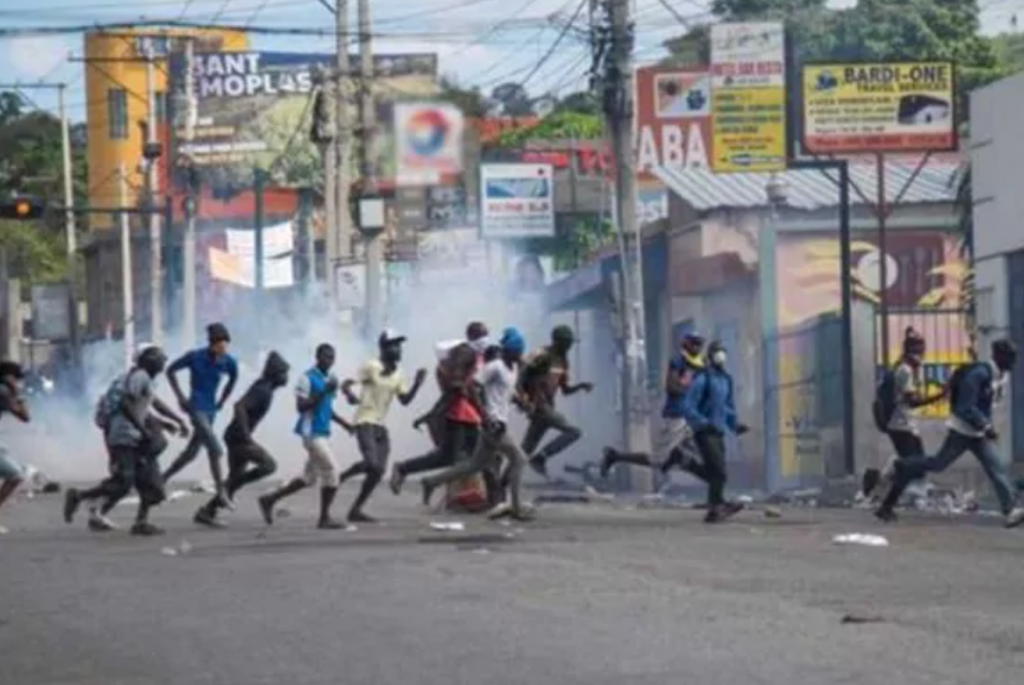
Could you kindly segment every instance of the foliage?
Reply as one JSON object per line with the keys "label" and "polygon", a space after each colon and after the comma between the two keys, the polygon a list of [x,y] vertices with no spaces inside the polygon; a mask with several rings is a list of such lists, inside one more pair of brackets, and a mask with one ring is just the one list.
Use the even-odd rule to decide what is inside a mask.
{"label": "foliage", "polygon": [[522,148],[529,140],[591,140],[603,137],[603,123],[600,116],[589,114],[584,114],[569,110],[556,111],[532,126],[514,129],[502,133],[494,143],[497,148]]}
{"label": "foliage", "polygon": [[461,110],[466,117],[475,118],[481,118],[487,115],[489,107],[488,100],[479,87],[465,88],[459,85],[453,77],[442,77],[440,81],[440,99],[455,105]]}

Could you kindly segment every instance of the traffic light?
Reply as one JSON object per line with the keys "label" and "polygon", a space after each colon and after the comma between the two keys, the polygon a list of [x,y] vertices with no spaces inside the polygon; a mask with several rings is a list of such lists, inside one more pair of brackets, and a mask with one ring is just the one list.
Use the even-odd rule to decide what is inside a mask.
{"label": "traffic light", "polygon": [[29,220],[38,219],[42,217],[45,211],[45,204],[41,201],[35,198],[23,197],[15,197],[0,202],[0,218],[18,220]]}

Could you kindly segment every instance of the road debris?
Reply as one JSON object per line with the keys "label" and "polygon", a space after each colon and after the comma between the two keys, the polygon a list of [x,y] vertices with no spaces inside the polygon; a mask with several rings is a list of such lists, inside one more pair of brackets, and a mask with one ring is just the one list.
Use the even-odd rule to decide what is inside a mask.
{"label": "road debris", "polygon": [[837,535],[832,538],[833,543],[841,545],[857,545],[873,547],[889,547],[889,542],[885,537],[872,534],[858,533]]}
{"label": "road debris", "polygon": [[429,525],[432,529],[444,532],[457,532],[464,531],[465,527],[464,523],[457,521],[452,522],[431,522]]}
{"label": "road debris", "polygon": [[172,546],[163,547],[160,551],[162,555],[170,557],[184,556],[190,554],[194,547],[186,540],[182,540],[176,547]]}
{"label": "road debris", "polygon": [[841,618],[841,624],[861,624],[880,623],[885,621],[881,616],[873,615],[868,615],[846,614]]}

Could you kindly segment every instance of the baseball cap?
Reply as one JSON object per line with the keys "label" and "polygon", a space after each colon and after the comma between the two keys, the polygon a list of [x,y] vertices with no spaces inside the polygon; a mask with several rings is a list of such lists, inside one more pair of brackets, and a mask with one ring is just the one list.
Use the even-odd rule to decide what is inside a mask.
{"label": "baseball cap", "polygon": [[381,333],[378,339],[378,345],[382,346],[390,344],[403,343],[406,341],[406,337],[394,329],[386,328]]}

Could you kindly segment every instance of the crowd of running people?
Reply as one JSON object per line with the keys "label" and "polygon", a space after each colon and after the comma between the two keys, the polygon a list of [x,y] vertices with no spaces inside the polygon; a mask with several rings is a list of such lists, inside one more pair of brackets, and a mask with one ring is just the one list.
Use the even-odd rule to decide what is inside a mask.
{"label": "crowd of running people", "polygon": [[[91,489],[67,489],[62,513],[69,524],[86,504],[89,529],[99,532],[118,528],[108,514],[135,488],[140,499],[131,534],[147,536],[164,532],[150,521],[150,511],[166,499],[164,485],[206,450],[215,493],[194,515],[196,525],[222,527],[221,512],[234,509],[237,492],[276,473],[277,461],[254,436],[280,388],[288,386],[291,366],[277,351],[268,354],[261,374],[235,403],[222,443],[213,426],[234,394],[239,366],[229,351],[231,336],[225,325],[216,322],[207,327],[207,344],[171,362],[160,347],[146,344],[137,351],[132,368],[117,376],[95,406],[94,422],[103,435],[109,458],[109,476]],[[555,326],[549,344],[529,355],[523,334],[509,326],[494,343],[484,323],[469,323],[463,340],[439,346],[435,373],[439,398],[412,426],[427,429],[434,447],[423,455],[393,464],[388,484],[397,495],[410,475],[422,474],[422,502],[429,506],[437,490],[475,478],[481,482],[488,517],[529,520],[534,514],[521,495],[521,478],[527,466],[546,478],[548,462],[580,439],[582,432],[556,408],[556,396],[592,391],[592,383],[570,381],[569,353],[576,340],[571,327]],[[364,507],[387,474],[391,443],[387,420],[392,403],[412,404],[428,376],[421,368],[409,379],[401,365],[405,337],[388,328],[377,337],[377,355],[361,366],[355,378],[342,381],[333,372],[337,354],[331,344],[318,345],[313,365],[295,383],[295,434],[307,454],[303,471],[257,500],[261,517],[269,527],[282,499],[319,485],[318,529],[338,529],[350,524],[375,522]],[[1009,339],[993,342],[990,361],[969,363],[957,370],[938,394],[928,395],[922,377],[925,341],[908,329],[899,363],[883,375],[874,404],[876,423],[891,439],[897,455],[884,469],[869,469],[864,475],[863,494],[876,498],[878,519],[894,522],[896,504],[911,481],[948,468],[963,452],[974,452],[993,484],[1009,528],[1024,522],[1024,509],[1016,507],[1016,492],[998,455],[992,413],[1016,360],[1017,348]],[[727,369],[727,349],[692,332],[684,337],[666,372],[661,429],[653,455],[604,448],[599,472],[606,479],[618,464],[645,466],[666,474],[675,466],[707,484],[707,523],[723,522],[744,508],[726,497],[726,434],[742,435],[749,429],[737,418],[733,380]],[[927,458],[913,410],[948,398],[951,410],[947,438],[936,455]],[[30,416],[21,388],[24,373],[17,363],[0,361],[0,411],[28,423]],[[340,474],[330,441],[334,425],[355,437],[361,459]],[[25,478],[25,469],[0,446],[0,507]],[[358,475],[364,479],[343,523],[331,514],[338,487]],[[169,448],[171,435],[188,439],[185,448],[169,467],[161,471],[159,458]],[[181,413],[156,397],[156,382],[165,374]],[[512,411],[524,413],[528,426],[519,441],[508,432]],[[355,407],[352,419],[339,414],[339,401]],[[184,392],[179,376],[189,374],[189,393]],[[541,446],[549,430],[558,436]]]}

